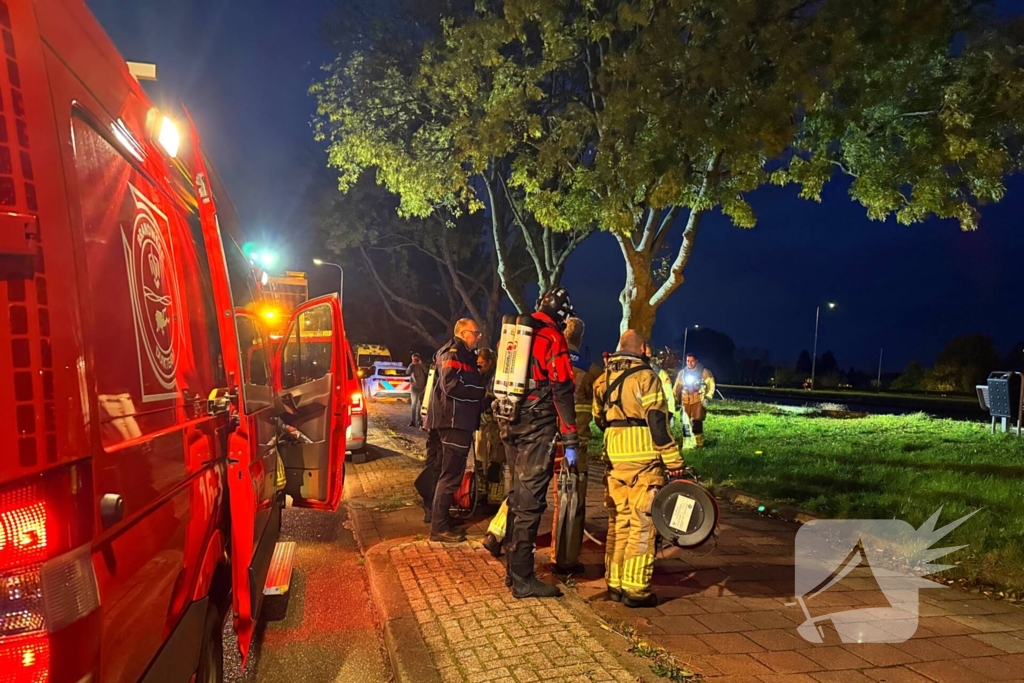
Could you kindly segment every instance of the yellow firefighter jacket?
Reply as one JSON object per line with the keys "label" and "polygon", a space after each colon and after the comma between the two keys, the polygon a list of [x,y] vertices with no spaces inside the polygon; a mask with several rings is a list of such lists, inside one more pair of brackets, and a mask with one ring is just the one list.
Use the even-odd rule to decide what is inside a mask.
{"label": "yellow firefighter jacket", "polygon": [[678,448],[669,431],[669,414],[661,380],[645,361],[633,354],[617,353],[609,358],[604,372],[594,383],[593,415],[605,432],[606,453],[613,467],[619,463],[642,463],[660,460],[670,471],[684,467]]}

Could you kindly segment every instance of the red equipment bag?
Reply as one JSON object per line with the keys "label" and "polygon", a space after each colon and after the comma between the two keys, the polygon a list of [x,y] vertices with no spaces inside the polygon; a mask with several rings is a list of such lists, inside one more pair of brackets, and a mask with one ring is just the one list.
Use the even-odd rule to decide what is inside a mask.
{"label": "red equipment bag", "polygon": [[453,503],[453,509],[457,514],[465,516],[472,514],[475,508],[477,499],[476,473],[474,469],[469,469],[464,472],[463,480],[455,495]]}

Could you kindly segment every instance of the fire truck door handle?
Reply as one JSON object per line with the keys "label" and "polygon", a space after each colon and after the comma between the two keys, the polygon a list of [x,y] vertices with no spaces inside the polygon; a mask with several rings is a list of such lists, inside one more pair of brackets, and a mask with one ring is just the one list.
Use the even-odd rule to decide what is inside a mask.
{"label": "fire truck door handle", "polygon": [[108,493],[103,496],[100,502],[101,523],[105,529],[109,528],[123,519],[124,515],[124,503],[123,499],[120,495],[113,493]]}

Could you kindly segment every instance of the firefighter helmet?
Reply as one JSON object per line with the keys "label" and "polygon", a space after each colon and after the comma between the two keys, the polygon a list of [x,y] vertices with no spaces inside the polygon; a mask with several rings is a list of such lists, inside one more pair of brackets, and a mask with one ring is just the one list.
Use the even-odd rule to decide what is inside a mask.
{"label": "firefighter helmet", "polygon": [[544,293],[542,297],[537,301],[536,310],[550,316],[556,323],[563,330],[568,318],[575,316],[575,312],[572,306],[568,292],[564,287],[559,286],[551,289]]}

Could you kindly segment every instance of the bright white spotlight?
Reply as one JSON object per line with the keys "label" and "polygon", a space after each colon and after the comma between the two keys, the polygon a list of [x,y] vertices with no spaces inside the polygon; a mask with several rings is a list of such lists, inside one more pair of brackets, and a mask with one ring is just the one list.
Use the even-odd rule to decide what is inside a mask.
{"label": "bright white spotlight", "polygon": [[160,144],[171,158],[176,158],[180,143],[180,136],[174,124],[168,117],[164,116],[162,120],[158,140]]}

